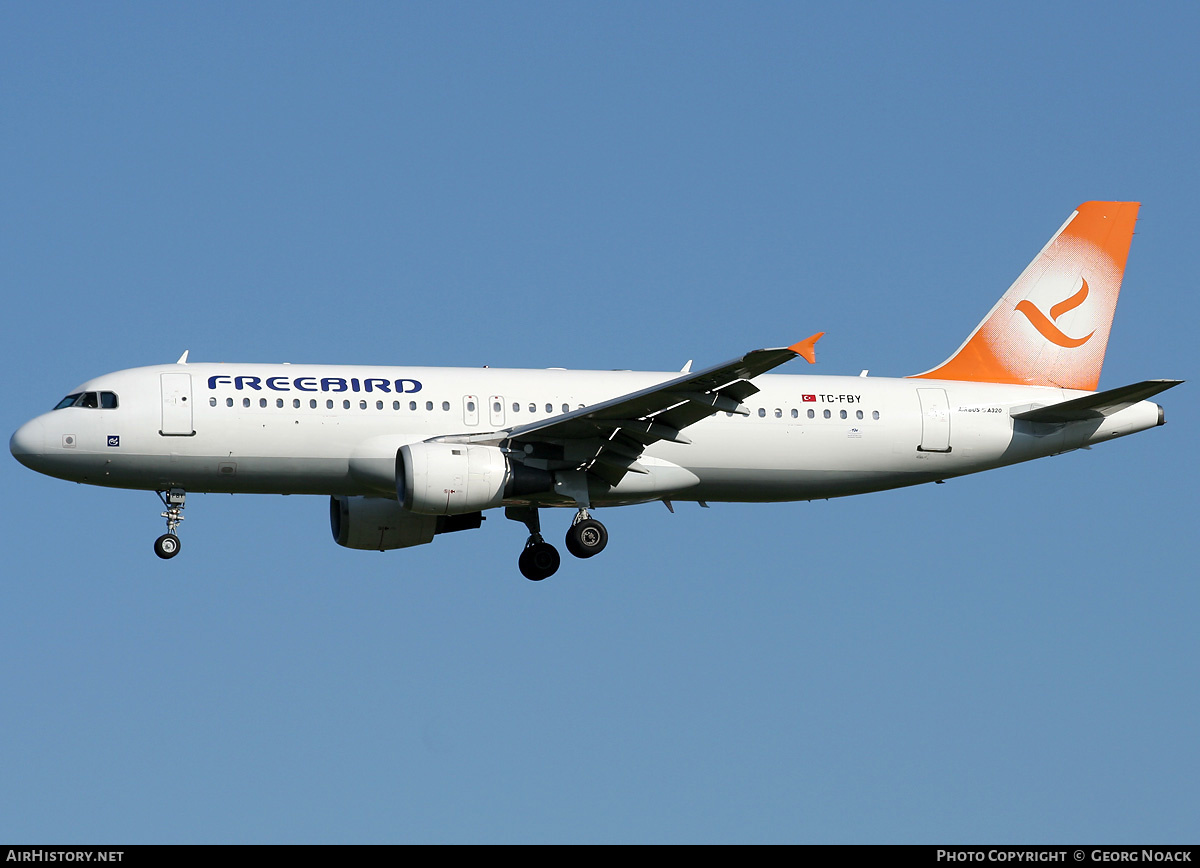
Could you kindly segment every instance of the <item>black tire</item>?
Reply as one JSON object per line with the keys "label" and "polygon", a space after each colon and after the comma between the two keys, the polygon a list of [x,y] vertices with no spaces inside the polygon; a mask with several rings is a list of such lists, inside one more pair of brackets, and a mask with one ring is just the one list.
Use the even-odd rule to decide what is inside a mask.
{"label": "black tire", "polygon": [[593,519],[586,519],[571,526],[568,530],[566,537],[566,547],[571,554],[579,558],[590,558],[604,550],[608,541],[608,532],[602,523]]}
{"label": "black tire", "polygon": [[554,574],[560,566],[560,557],[558,551],[550,544],[543,542],[527,546],[520,555],[518,564],[521,572],[526,578],[532,581],[540,581]]}
{"label": "black tire", "polygon": [[154,542],[154,550],[156,555],[163,559],[168,559],[172,558],[178,554],[181,548],[181,543],[178,537],[173,534],[168,533],[161,536]]}

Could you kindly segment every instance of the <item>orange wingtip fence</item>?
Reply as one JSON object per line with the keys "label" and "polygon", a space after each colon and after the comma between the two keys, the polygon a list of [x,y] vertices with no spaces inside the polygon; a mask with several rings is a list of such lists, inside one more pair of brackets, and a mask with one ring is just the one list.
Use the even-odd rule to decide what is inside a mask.
{"label": "orange wingtip fence", "polygon": [[802,357],[811,364],[815,364],[815,344],[825,333],[821,332],[815,334],[804,340],[788,347],[789,349]]}

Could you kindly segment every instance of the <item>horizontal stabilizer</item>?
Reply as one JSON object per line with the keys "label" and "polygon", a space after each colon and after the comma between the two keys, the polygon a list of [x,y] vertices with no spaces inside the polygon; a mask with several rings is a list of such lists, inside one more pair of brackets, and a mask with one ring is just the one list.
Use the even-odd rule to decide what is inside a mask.
{"label": "horizontal stabilizer", "polygon": [[1184,382],[1180,380],[1150,380],[1089,395],[1052,405],[1012,414],[1014,419],[1032,422],[1051,423],[1065,423],[1108,416]]}

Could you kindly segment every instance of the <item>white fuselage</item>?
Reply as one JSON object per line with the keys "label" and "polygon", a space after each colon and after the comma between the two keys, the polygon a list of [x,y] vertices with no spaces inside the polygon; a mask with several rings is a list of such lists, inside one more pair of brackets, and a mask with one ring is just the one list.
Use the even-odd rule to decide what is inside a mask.
{"label": "white fuselage", "polygon": [[[69,480],[106,486],[165,491],[395,496],[397,449],[435,437],[483,434],[548,418],[669,380],[679,374],[655,372],[280,365],[178,364],[124,370],[91,380],[74,391],[115,394],[116,408],[66,407],[36,417],[12,436],[12,453],[35,470]],[[1101,419],[1058,426],[1021,422],[1011,414],[1088,394],[1054,388],[936,380],[767,374],[753,380],[760,391],[743,402],[749,416],[720,412],[687,428],[688,444],[663,441],[650,445],[639,461],[649,473],[629,473],[615,486],[592,491],[592,506],[659,500],[732,501],[783,501],[835,497],[939,480],[1070,450],[1161,424],[1159,405],[1146,400]],[[505,500],[506,505],[576,505],[551,494]]]}

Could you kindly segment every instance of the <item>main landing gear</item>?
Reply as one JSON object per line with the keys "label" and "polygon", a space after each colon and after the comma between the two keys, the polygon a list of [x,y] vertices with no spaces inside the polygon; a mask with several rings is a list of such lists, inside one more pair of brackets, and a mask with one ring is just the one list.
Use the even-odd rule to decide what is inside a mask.
{"label": "main landing gear", "polygon": [[[508,507],[505,512],[507,518],[524,523],[529,531],[529,536],[517,563],[523,576],[533,581],[541,581],[554,574],[560,566],[561,558],[554,546],[544,541],[541,533],[538,509],[534,507]],[[565,543],[568,551],[577,558],[589,558],[601,552],[607,544],[609,534],[602,523],[590,517],[588,510],[581,507],[567,533]]]}
{"label": "main landing gear", "polygon": [[540,534],[531,534],[518,560],[518,565],[521,572],[526,578],[535,581],[540,581],[554,574],[560,566],[560,556],[555,547],[543,540]]}
{"label": "main landing gear", "polygon": [[588,510],[581,508],[574,519],[566,535],[565,543],[568,551],[577,558],[589,558],[601,552],[607,544],[608,538],[607,530],[601,522],[591,518]]}
{"label": "main landing gear", "polygon": [[181,543],[176,533],[179,524],[184,520],[183,511],[185,505],[186,493],[183,489],[173,488],[166,492],[160,491],[156,492],[166,509],[161,515],[167,521],[167,532],[155,540],[154,549],[157,556],[163,559],[169,559],[175,556],[181,550]]}

